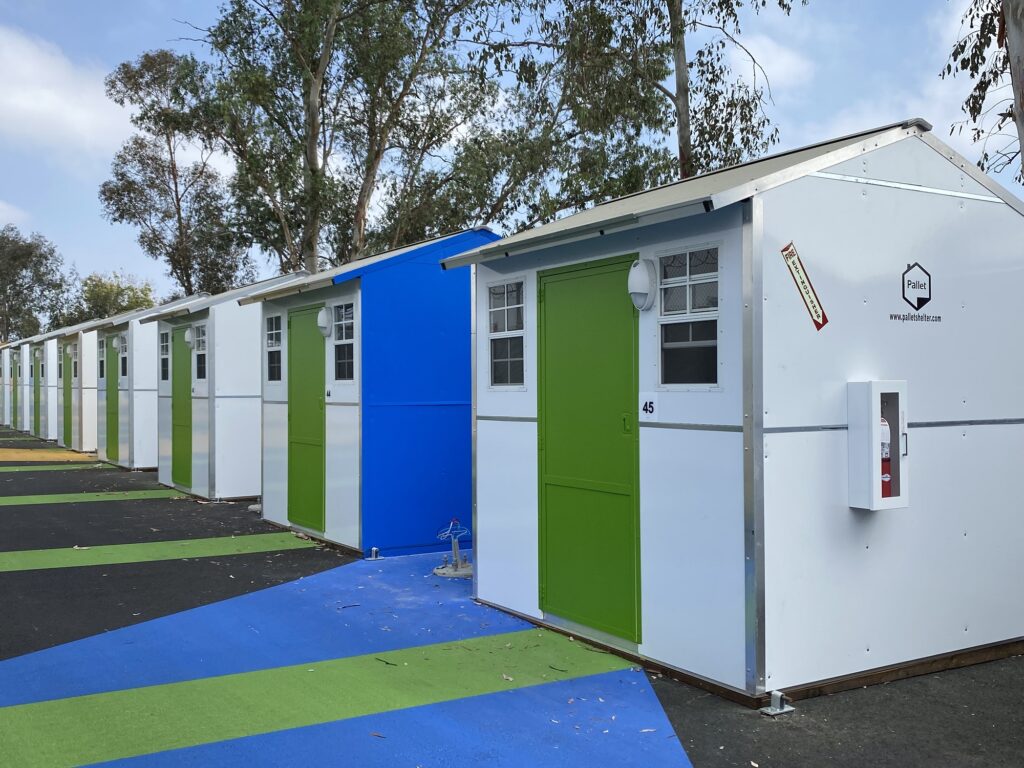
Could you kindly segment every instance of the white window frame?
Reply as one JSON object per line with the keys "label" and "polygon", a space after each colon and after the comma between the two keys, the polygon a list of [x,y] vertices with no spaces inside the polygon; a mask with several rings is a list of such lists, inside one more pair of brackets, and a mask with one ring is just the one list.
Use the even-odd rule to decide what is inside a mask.
{"label": "white window frame", "polygon": [[[722,294],[721,289],[723,240],[694,242],[678,242],[658,249],[652,253],[657,275],[657,331],[656,335],[657,389],[663,391],[690,391],[713,392],[722,391],[721,380],[722,376],[720,308]],[[716,336],[714,342],[717,351],[716,360],[715,382],[701,383],[665,383],[663,377],[662,352],[663,326],[706,321],[716,321]],[[691,312],[688,305],[686,311],[665,313],[663,288],[680,287],[711,282],[717,282],[718,306],[714,309]],[[697,277],[673,278],[665,281],[662,277],[661,259],[668,256],[675,256],[713,248],[718,252],[718,271]],[[687,302],[689,305],[689,291],[687,291]]]}
{"label": "white window frame", "polygon": [[[158,368],[158,382],[170,381],[170,341],[171,335],[169,331],[160,331],[158,334],[158,355],[159,359]],[[167,378],[163,377],[164,360],[167,360]]]}
{"label": "white window frame", "polygon": [[97,360],[97,376],[98,380],[105,380],[106,376],[106,367],[105,363],[106,353],[106,337],[104,337],[103,342],[97,344],[98,351]]}
{"label": "white window frame", "polygon": [[78,364],[79,360],[78,342],[72,342],[71,347],[72,375],[72,382],[78,380],[79,376]]}
{"label": "white window frame", "polygon": [[[482,302],[484,309],[484,321],[487,330],[485,347],[487,372],[488,389],[497,392],[519,392],[528,390],[526,384],[528,377],[528,362],[529,358],[527,340],[528,314],[527,310],[528,304],[527,297],[528,283],[526,274],[522,274],[503,277],[486,283],[484,287]],[[507,331],[490,332],[490,315],[491,311],[489,298],[491,288],[499,286],[505,286],[516,283],[522,283],[523,324],[521,329],[513,331]],[[510,338],[518,336],[523,338],[523,379],[522,383],[494,384],[492,380],[493,372],[491,339]]]}
{"label": "white window frame", "polygon": [[[331,324],[331,352],[329,360],[330,370],[330,380],[337,384],[342,384],[356,381],[358,376],[357,363],[357,313],[356,302],[354,298],[333,303],[329,308]],[[337,347],[347,346],[351,349],[352,359],[352,376],[348,378],[336,378],[337,365],[336,361]],[[351,307],[352,315],[351,320],[337,320],[337,310],[345,307]],[[351,337],[337,339],[337,328],[351,325]]]}
{"label": "white window frame", "polygon": [[[209,380],[209,364],[206,323],[202,323],[192,326],[194,354],[193,364],[194,380],[198,382],[205,382]],[[199,377],[199,356],[203,355],[203,376]]]}
{"label": "white window frame", "polygon": [[[284,361],[283,357],[284,317],[282,313],[264,316],[264,373],[265,381],[272,384],[281,384],[284,380]],[[279,376],[276,380],[269,377],[270,367],[269,356],[275,350],[279,356]],[[270,323],[273,319],[277,321],[277,329],[270,329]],[[271,337],[276,334],[276,340]]]}

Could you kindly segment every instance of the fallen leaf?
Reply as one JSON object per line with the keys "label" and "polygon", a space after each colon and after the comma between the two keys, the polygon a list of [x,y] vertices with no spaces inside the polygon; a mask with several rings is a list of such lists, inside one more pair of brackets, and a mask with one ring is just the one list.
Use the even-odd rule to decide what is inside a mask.
{"label": "fallen leaf", "polygon": [[502,673],[502,678],[506,681],[510,681],[510,682],[514,680],[514,678],[504,673]]}
{"label": "fallen leaf", "polygon": [[753,768],[759,768],[759,764],[757,762],[751,761],[750,762],[750,766]]}
{"label": "fallen leaf", "polygon": [[384,735],[378,732],[371,732],[370,735],[377,738],[383,739],[387,738]]}
{"label": "fallen leaf", "polygon": [[655,730],[657,729],[650,728],[640,729],[640,733],[649,733],[657,731]]}
{"label": "fallen leaf", "polygon": [[75,550],[87,550],[91,548],[87,546],[82,546],[74,545],[73,548]]}

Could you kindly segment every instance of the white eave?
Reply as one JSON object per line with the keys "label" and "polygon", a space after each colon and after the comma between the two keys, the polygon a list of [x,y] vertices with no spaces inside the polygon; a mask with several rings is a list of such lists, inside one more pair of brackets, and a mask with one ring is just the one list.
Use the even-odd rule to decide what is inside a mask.
{"label": "white eave", "polygon": [[304,270],[284,275],[278,276],[227,291],[219,294],[198,296],[192,301],[173,307],[169,306],[163,311],[148,315],[140,319],[140,323],[147,323],[195,314],[207,310],[211,307],[229,301],[238,301],[264,290],[283,287],[297,283],[309,276]]}
{"label": "white eave", "polygon": [[667,220],[714,211],[799,178],[906,138],[919,137],[1017,211],[1024,214],[1024,203],[950,148],[930,134],[932,126],[922,118],[915,118],[737,165],[606,202],[589,209],[507,237],[488,245],[450,257],[441,263],[445,269],[485,262],[542,249],[554,243],[566,243],[601,236]]}

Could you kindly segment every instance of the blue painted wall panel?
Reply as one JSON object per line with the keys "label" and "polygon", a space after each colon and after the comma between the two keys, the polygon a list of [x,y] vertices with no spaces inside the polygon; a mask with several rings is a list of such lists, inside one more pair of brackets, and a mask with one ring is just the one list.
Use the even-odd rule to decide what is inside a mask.
{"label": "blue painted wall panel", "polygon": [[468,528],[471,521],[471,286],[469,269],[441,270],[441,259],[499,239],[493,232],[475,229],[358,270],[361,284],[362,376],[362,540],[364,551],[376,546],[385,554],[442,550],[451,545],[436,540],[436,532],[455,516]]}

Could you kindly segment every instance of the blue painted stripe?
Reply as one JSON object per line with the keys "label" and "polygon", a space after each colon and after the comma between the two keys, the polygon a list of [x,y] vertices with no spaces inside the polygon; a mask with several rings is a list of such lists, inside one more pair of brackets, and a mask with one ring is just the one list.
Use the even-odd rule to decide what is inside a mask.
{"label": "blue painted stripe", "polygon": [[691,765],[644,673],[620,671],[430,705],[104,763],[108,766],[174,768],[185,766],[245,766],[249,768],[287,766],[351,765],[356,766],[490,766],[514,768],[555,765],[564,768],[594,768],[598,766],[687,768]]}
{"label": "blue painted stripe", "polygon": [[432,577],[431,568],[439,563],[438,555],[421,555],[372,561],[360,561],[296,581],[0,662],[0,706],[5,706],[236,673],[379,652],[519,630],[531,626],[524,621],[473,602],[470,582]]}

